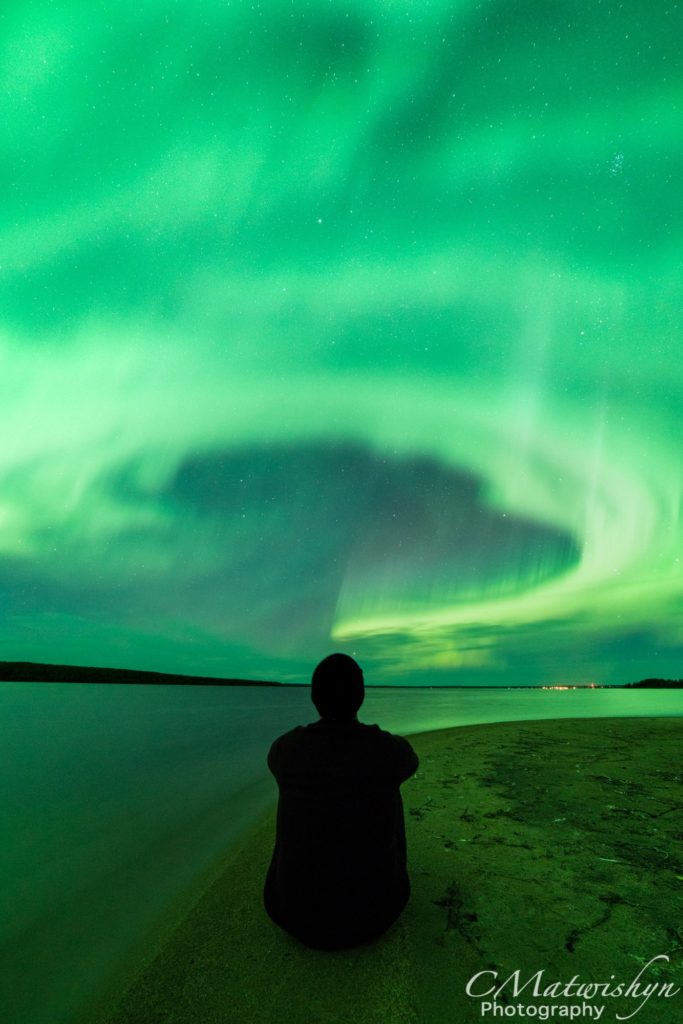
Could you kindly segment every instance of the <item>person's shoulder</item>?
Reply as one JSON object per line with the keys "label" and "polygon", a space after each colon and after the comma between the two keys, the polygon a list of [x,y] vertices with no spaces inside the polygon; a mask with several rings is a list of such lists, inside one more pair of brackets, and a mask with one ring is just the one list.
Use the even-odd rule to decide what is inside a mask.
{"label": "person's shoulder", "polygon": [[305,727],[299,725],[277,737],[271,744],[269,752],[269,757],[273,757],[278,756],[298,745],[305,733]]}
{"label": "person's shoulder", "polygon": [[373,757],[391,773],[393,780],[399,784],[411,776],[416,770],[419,764],[417,755],[409,741],[404,737],[380,728],[377,724],[364,726],[368,752],[373,750]]}
{"label": "person's shoulder", "polygon": [[367,731],[366,735],[375,737],[378,741],[391,743],[396,740],[402,740],[403,738],[387,730],[383,729],[377,724],[358,723]]}
{"label": "person's shoulder", "polygon": [[299,725],[276,738],[272,743],[268,752],[267,758],[268,768],[278,777],[280,773],[296,754],[297,748],[301,745],[305,732],[305,727]]}
{"label": "person's shoulder", "polygon": [[308,727],[299,725],[278,736],[273,742],[270,749],[285,747],[297,742],[303,735]]}
{"label": "person's shoulder", "polygon": [[363,723],[363,727],[366,731],[365,734],[369,740],[386,749],[392,749],[407,750],[412,749],[407,739],[399,735],[383,729],[378,724],[367,724]]}
{"label": "person's shoulder", "polygon": [[371,735],[380,734],[384,733],[384,729],[383,731],[378,724],[374,724],[359,722],[356,724],[363,730],[366,735]]}

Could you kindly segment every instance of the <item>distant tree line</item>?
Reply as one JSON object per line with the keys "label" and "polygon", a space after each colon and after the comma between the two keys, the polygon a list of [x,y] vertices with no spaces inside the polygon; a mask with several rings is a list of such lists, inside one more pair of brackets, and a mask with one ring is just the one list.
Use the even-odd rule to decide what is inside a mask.
{"label": "distant tree line", "polygon": [[649,678],[636,682],[632,682],[624,685],[628,688],[683,688],[683,679],[674,680],[672,679]]}
{"label": "distant tree line", "polygon": [[150,671],[23,662],[0,662],[0,680],[10,682],[54,682],[99,683],[158,684],[234,686],[277,686],[281,684],[275,682],[170,674]]}

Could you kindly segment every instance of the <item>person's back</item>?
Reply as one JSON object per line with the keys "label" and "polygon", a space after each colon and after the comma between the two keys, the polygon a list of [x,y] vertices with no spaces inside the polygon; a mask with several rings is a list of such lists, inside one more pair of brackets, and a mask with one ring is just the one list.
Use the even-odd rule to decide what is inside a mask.
{"label": "person's back", "polygon": [[273,743],[267,761],[279,785],[279,795],[276,842],[264,890],[265,909],[276,923],[308,945],[329,949],[357,944],[382,933],[399,916],[409,897],[403,806],[398,786],[415,772],[419,761],[407,740],[358,721],[355,714],[363,699],[362,672],[353,660],[343,655],[334,655],[323,661],[314,674],[312,696],[322,716],[318,722],[291,730]]}

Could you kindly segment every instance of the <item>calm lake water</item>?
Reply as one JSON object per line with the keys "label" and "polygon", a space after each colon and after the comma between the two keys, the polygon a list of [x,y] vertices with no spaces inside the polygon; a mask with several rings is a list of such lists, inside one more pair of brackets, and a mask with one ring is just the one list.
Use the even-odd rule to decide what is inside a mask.
{"label": "calm lake water", "polygon": [[[137,954],[169,907],[192,888],[236,838],[276,799],[276,788],[264,764],[271,741],[284,730],[316,719],[307,688],[196,687],[75,684],[0,683],[0,717],[2,724],[0,822],[0,878],[0,1020],[5,1024],[69,1024],[91,997],[118,976],[124,964]],[[458,725],[500,721],[566,717],[682,715],[683,691],[439,689],[368,689],[360,719],[405,734]]]}

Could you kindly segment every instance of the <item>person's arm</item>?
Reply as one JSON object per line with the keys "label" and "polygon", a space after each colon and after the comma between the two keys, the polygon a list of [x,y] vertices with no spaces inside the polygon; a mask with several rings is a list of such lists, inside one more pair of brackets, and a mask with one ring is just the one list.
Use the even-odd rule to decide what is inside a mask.
{"label": "person's arm", "polygon": [[301,726],[281,735],[275,739],[270,748],[267,759],[268,768],[279,783],[281,779],[283,772],[287,773],[292,766],[292,754],[296,755],[298,744],[297,739],[300,735]]}
{"label": "person's arm", "polygon": [[267,760],[268,768],[276,779],[277,781],[280,761],[280,737],[272,743],[267,756]]}
{"label": "person's arm", "polygon": [[398,777],[398,783],[401,784],[413,775],[419,766],[419,760],[418,756],[406,738],[399,736],[394,736],[396,752],[396,769]]}

